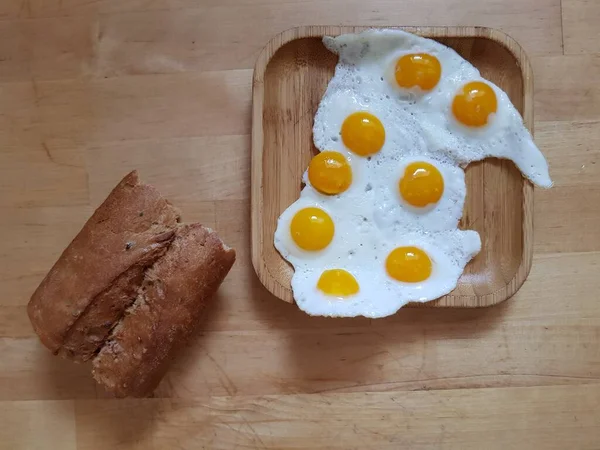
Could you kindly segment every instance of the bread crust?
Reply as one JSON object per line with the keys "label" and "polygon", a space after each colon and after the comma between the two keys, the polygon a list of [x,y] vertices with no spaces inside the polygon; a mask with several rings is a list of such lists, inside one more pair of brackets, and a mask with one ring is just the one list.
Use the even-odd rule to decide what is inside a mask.
{"label": "bread crust", "polygon": [[215,232],[198,224],[181,225],[175,232],[175,237],[165,255],[156,262],[146,273],[137,298],[120,322],[113,330],[109,338],[93,361],[93,377],[117,397],[144,397],[152,393],[164,375],[172,358],[194,332],[209,300],[218,288],[235,261],[235,251],[225,246]]}
{"label": "bread crust", "polygon": [[98,208],[59,258],[32,296],[27,309],[33,327],[43,344],[53,352],[77,360],[85,360],[91,358],[105,340],[114,324],[122,317],[126,308],[131,305],[144,278],[145,270],[164,255],[174,236],[179,219],[179,212],[165,200],[154,187],[140,183],[137,172],[133,171],[123,178]]}

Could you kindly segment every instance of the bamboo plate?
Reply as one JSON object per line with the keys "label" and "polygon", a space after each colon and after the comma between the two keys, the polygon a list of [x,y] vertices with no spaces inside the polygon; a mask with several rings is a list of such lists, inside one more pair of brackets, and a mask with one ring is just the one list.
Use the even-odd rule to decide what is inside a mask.
{"label": "bamboo plate", "polygon": [[[333,73],[338,58],[323,46],[321,39],[325,34],[331,36],[363,30],[368,27],[306,26],[286,31],[272,39],[261,52],[255,67],[253,83],[252,177],[252,259],[257,275],[267,289],[282,300],[293,302],[290,281],[293,270],[274,248],[273,237],[279,215],[299,197],[302,175],[315,151],[312,140],[313,119],[320,100]],[[455,290],[425,306],[464,307],[477,307],[494,305],[512,296],[524,282],[531,268],[533,236],[533,187],[510,161],[493,159],[468,165],[466,172],[467,193],[461,228],[478,230],[482,241],[482,251],[467,266]],[[504,33],[488,28],[460,27],[400,27],[406,31],[432,38],[452,48],[479,69],[483,77],[489,79],[506,92],[523,117],[527,127],[533,132],[532,72],[528,58],[518,43]]]}

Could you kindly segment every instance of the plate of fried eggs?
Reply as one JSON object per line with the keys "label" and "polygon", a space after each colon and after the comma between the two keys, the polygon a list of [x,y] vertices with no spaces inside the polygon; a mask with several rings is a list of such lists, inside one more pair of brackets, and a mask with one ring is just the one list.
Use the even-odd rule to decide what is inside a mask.
{"label": "plate of fried eggs", "polygon": [[[465,172],[471,164],[497,157],[515,166],[524,185],[548,188],[552,185],[548,165],[509,95],[453,49],[437,41],[398,29],[368,29],[363,31],[322,37],[323,46],[336,59],[333,76],[328,79],[323,94],[305,94],[317,98],[314,114],[303,113],[299,120],[311,119],[310,139],[313,149],[304,168],[295,158],[299,193],[278,212],[270,240],[289,269],[291,293],[297,306],[310,315],[337,317],[363,316],[373,318],[390,316],[409,303],[428,303],[454,291],[468,264],[487,246],[504,245],[493,242],[485,229],[464,222],[466,197],[479,195],[468,188]],[[285,144],[300,141],[282,135],[272,143],[286,147],[287,158],[294,160],[294,150]],[[522,221],[526,219],[518,203],[516,216]],[[303,92],[301,87],[295,94],[302,101]],[[291,168],[280,166],[281,173]],[[489,264],[487,256],[480,265]]]}

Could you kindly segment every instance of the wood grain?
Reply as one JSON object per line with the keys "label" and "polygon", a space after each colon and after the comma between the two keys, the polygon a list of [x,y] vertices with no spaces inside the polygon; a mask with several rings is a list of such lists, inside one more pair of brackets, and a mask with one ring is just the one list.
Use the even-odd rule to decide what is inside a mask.
{"label": "wood grain", "polygon": [[[249,68],[263,45],[274,35],[295,26],[321,24],[355,25],[359,23],[383,26],[417,26],[477,25],[498,28],[521,41],[528,52],[547,54],[561,51],[562,45],[560,0],[540,0],[525,2],[517,0],[488,0],[480,3],[452,0],[443,4],[444,8],[436,7],[436,3],[412,2],[409,9],[393,0],[375,0],[367,3],[361,0],[307,0],[286,2],[246,0],[131,0],[3,0],[0,12],[0,17],[40,19],[53,18],[95,18],[98,30],[108,24],[109,34],[93,34],[101,39],[104,35],[117,45],[112,46],[118,55],[127,53],[129,61],[122,59],[123,69],[148,57],[165,56],[170,59],[193,52],[197,56],[216,53],[221,56],[212,59],[213,64],[231,63],[233,54],[239,56],[237,64],[244,62]],[[185,58],[188,63],[198,64],[203,58]],[[166,42],[171,42],[168,53],[160,52]],[[164,21],[164,11],[168,11],[170,20]],[[153,47],[157,52],[146,52]]]}
{"label": "wood grain", "polygon": [[[595,0],[514,0],[399,2],[392,0],[58,0],[3,0],[0,4],[0,324],[0,449],[131,449],[272,448],[597,449],[600,438],[600,310],[598,306],[600,251],[599,177],[600,105]],[[317,23],[347,25],[476,25],[496,27],[516,38],[529,54],[535,74],[535,138],[549,161],[555,188],[536,192],[534,214],[534,256],[530,276],[511,300],[487,309],[407,309],[383,321],[314,319],[268,293],[255,276],[250,257],[250,144],[252,68],[260,50],[272,36],[291,27]],[[159,387],[158,398],[133,402],[106,400],[89,375],[89,368],[58,360],[38,343],[24,311],[29,297],[48,269],[115,182],[133,166],[177,204],[187,219],[213,226],[238,251],[238,258],[198,336]]]}
{"label": "wood grain", "polygon": [[[252,397],[219,397],[202,403],[161,400],[75,402],[79,449],[150,448],[268,448],[289,449],[296,448],[363,449],[480,449],[483,441],[489,449],[539,449],[595,448],[598,436],[595,413],[600,404],[600,397],[597,384],[572,388],[559,387],[517,388],[477,390],[468,394],[463,390],[390,393],[340,394]],[[131,435],[131,428],[141,430],[141,434]],[[521,423],[519,428],[512,428],[514,423]]]}
{"label": "wood grain", "polygon": [[600,52],[600,41],[599,43],[600,31],[597,26],[600,22],[600,3],[595,0],[564,0],[561,2],[563,19],[564,47],[564,54],[584,54],[593,52],[597,53]]}
{"label": "wood grain", "polygon": [[[261,53],[255,67],[253,89],[252,176],[252,249],[253,263],[259,279],[272,294],[288,302],[293,302],[290,284],[293,269],[274,248],[273,237],[280,214],[298,198],[302,184],[301,177],[314,153],[312,139],[313,117],[336,64],[336,59],[321,43],[322,36],[361,31],[360,27],[301,27],[284,32],[269,42]],[[482,251],[467,266],[455,290],[426,307],[473,307],[490,306],[506,300],[520,288],[530,270],[533,241],[533,189],[513,165],[505,161],[489,159],[468,167],[466,171],[467,193],[461,227],[478,231],[482,241]],[[421,35],[434,38],[451,47],[480,70],[483,77],[492,81],[506,92],[530,129],[533,124],[533,90],[530,64],[521,47],[508,36],[491,29],[458,27],[406,29]],[[297,89],[302,89],[303,96],[297,96]]]}
{"label": "wood grain", "polygon": [[[70,401],[49,401],[44,403],[32,402],[14,402],[10,404],[10,408],[2,408],[0,414],[0,440],[3,448],[9,449],[54,450],[77,450],[77,446],[75,429],[69,424],[73,422],[75,415],[74,404]],[[32,428],[38,431],[44,438],[43,440],[31,432]]]}
{"label": "wood grain", "polygon": [[[535,109],[538,120],[549,121],[593,121],[599,118],[597,103],[600,93],[600,85],[589,81],[600,78],[600,54],[584,55],[552,56],[537,58],[532,61],[533,71],[536,76],[535,89],[536,96]],[[557,73],[569,74],[569,76],[557,77]],[[574,66],[581,70],[573,71]]]}

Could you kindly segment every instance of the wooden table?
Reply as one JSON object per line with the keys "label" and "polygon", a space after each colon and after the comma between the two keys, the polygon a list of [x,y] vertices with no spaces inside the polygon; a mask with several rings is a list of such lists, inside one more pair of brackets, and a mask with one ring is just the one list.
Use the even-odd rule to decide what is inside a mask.
{"label": "wooden table", "polygon": [[[600,163],[600,0],[513,0],[401,2],[390,0],[3,0],[0,4],[0,416],[0,447],[8,449],[157,449],[238,448],[585,449],[600,448]],[[250,106],[252,66],[261,47],[274,33],[301,24],[426,25],[482,25],[496,27],[515,37],[530,54],[535,74],[536,139],[550,163],[555,188],[535,194],[535,258],[529,279],[515,297],[496,308],[478,310],[404,310],[392,318],[377,321],[313,319],[269,295],[256,279],[249,258],[249,214]],[[185,218],[214,226],[238,252],[238,259],[205,323],[205,332],[176,363],[152,400],[111,400],[94,385],[87,368],[55,358],[37,341],[24,310],[29,297],[48,269],[111,187],[133,167],[183,209]]]}

